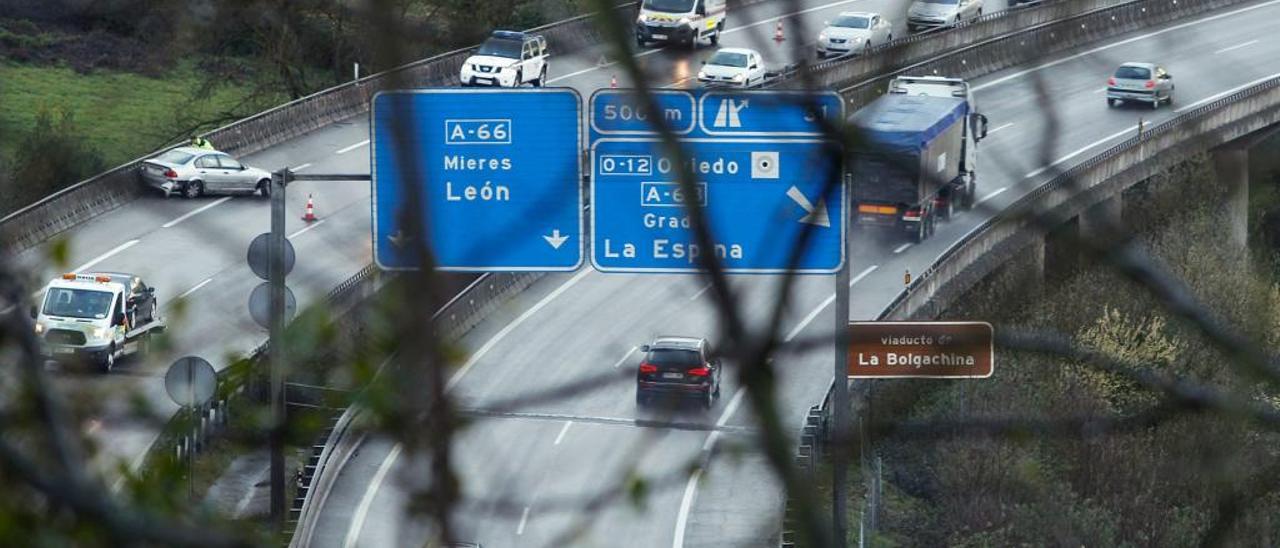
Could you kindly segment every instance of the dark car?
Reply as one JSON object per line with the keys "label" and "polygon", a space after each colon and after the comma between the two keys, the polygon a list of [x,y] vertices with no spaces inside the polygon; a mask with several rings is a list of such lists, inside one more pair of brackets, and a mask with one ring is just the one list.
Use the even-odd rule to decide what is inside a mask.
{"label": "dark car", "polygon": [[646,354],[638,369],[636,399],[638,405],[647,405],[655,396],[668,395],[697,399],[705,408],[711,408],[720,394],[721,368],[720,360],[714,357],[709,343],[703,338],[665,336],[656,338],[651,344],[642,346],[640,350]]}

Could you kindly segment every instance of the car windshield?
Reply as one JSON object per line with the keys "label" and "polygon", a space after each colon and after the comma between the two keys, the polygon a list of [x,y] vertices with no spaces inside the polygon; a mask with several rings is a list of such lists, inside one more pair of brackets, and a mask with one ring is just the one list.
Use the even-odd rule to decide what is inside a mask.
{"label": "car windshield", "polygon": [[869,28],[870,24],[869,18],[860,16],[840,16],[832,24],[833,27],[837,27],[857,29],[865,29]]}
{"label": "car windshield", "polygon": [[113,297],[113,293],[105,291],[63,288],[54,288],[49,290],[46,296],[43,311],[45,315],[52,316],[91,319],[107,319]]}
{"label": "car windshield", "polygon": [[662,366],[693,366],[700,365],[699,352],[691,350],[666,348],[652,349],[646,358],[646,362],[653,365]]}
{"label": "car windshield", "polygon": [[1146,80],[1150,78],[1150,70],[1144,67],[1122,66],[1115,72],[1115,77],[1119,79],[1133,79]]}
{"label": "car windshield", "polygon": [[477,52],[478,55],[481,55],[519,59],[521,55],[522,42],[516,40],[497,38],[490,38],[483,43]]}
{"label": "car windshield", "polygon": [[186,164],[194,156],[193,154],[177,150],[170,150],[154,158],[158,161],[170,164],[179,165]]}
{"label": "car windshield", "polygon": [[672,13],[687,13],[692,12],[696,0],[644,0],[642,9]]}
{"label": "car windshield", "polygon": [[747,67],[748,58],[747,54],[721,51],[717,53],[708,60],[708,65],[716,65],[743,68]]}

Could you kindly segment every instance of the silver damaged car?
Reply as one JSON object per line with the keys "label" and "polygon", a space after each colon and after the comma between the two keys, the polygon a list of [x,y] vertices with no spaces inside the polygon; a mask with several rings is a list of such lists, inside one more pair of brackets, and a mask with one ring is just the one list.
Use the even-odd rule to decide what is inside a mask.
{"label": "silver damaged car", "polygon": [[264,197],[269,196],[271,174],[264,170],[247,166],[223,152],[193,147],[180,147],[169,150],[143,162],[139,169],[140,178],[144,183],[165,193],[166,197],[176,193],[188,198],[195,198],[208,194],[250,194],[257,193]]}

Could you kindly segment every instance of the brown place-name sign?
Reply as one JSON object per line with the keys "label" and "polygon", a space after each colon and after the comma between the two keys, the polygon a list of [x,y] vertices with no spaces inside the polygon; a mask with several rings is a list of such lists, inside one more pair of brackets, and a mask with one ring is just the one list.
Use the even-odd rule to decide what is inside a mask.
{"label": "brown place-name sign", "polygon": [[849,350],[848,375],[855,378],[985,378],[992,375],[994,368],[993,327],[987,322],[850,322],[849,327]]}

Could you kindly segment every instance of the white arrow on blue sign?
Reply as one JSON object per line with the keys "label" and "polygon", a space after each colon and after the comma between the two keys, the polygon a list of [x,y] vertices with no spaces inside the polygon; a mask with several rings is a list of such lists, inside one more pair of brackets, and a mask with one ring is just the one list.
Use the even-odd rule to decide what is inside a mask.
{"label": "white arrow on blue sign", "polygon": [[[842,179],[841,147],[828,139],[825,125],[842,123],[844,102],[835,93],[683,91],[667,91],[656,97],[660,113],[650,113],[640,106],[637,95],[627,90],[602,90],[591,97],[592,233],[592,263],[601,271],[686,273],[701,270],[700,258],[713,253],[729,273],[778,273],[825,274],[837,272],[845,259],[847,199]],[[691,191],[677,184],[679,168],[674,157],[666,153],[653,127],[660,122],[678,134],[688,168],[695,177]],[[711,248],[705,249],[694,242],[689,208],[700,208],[708,221],[712,238]],[[797,249],[802,234],[807,240]]]}
{"label": "white arrow on blue sign", "polygon": [[[572,271],[584,262],[583,196],[580,160],[582,99],[573,89],[470,90],[428,89],[382,92],[373,97],[371,141],[373,240],[375,261],[383,270],[419,270],[418,246],[425,243],[433,254],[438,271]],[[415,234],[405,226],[409,214],[420,214],[425,233]]]}

